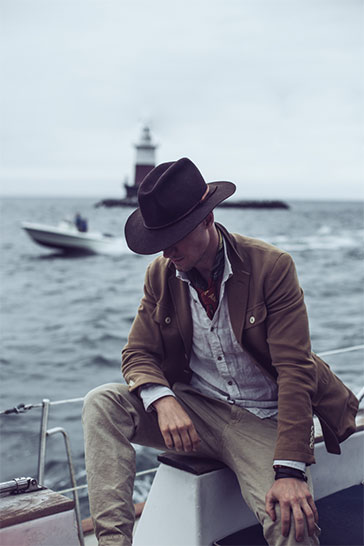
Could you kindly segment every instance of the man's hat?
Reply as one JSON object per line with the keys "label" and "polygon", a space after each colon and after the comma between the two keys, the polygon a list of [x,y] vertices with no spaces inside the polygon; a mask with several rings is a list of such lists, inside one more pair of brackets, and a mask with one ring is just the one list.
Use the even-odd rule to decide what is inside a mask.
{"label": "man's hat", "polygon": [[206,183],[197,167],[187,158],[183,158],[174,162],[162,163],[149,172],[139,186],[138,195],[139,208],[132,213],[125,224],[125,235],[127,243],[130,249],[139,254],[153,254],[171,246],[185,237],[221,202],[233,194],[236,188],[233,183],[225,181]]}

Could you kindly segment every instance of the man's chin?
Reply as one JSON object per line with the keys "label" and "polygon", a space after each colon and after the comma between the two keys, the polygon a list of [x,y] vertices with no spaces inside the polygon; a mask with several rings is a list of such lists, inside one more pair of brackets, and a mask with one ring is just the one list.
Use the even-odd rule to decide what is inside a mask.
{"label": "man's chin", "polygon": [[185,265],[182,263],[175,263],[173,262],[175,266],[176,269],[181,272],[187,272],[191,270],[191,267],[189,267]]}

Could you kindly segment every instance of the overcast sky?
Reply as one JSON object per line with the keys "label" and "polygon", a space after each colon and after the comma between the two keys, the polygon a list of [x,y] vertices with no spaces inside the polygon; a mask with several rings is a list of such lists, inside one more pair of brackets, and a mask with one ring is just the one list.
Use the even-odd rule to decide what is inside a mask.
{"label": "overcast sky", "polygon": [[363,69],[364,53],[363,22],[364,4],[361,0],[107,0],[0,0],[1,95],[1,157],[0,174],[3,195],[75,195],[117,197],[122,194],[121,184],[126,176],[132,177],[135,154],[133,143],[137,141],[143,123],[148,123],[158,144],[157,162],[170,161],[186,155],[196,163],[207,180],[231,180],[237,183],[239,197],[274,198],[319,198],[354,199],[363,198]]}

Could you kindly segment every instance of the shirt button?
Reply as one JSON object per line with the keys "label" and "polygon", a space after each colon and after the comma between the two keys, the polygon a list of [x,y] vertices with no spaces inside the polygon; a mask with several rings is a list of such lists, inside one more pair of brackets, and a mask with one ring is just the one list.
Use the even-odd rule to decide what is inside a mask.
{"label": "shirt button", "polygon": [[229,386],[233,385],[233,383],[230,379],[230,381],[228,381],[228,385],[231,385]]}
{"label": "shirt button", "polygon": [[255,323],[255,317],[253,316],[251,316],[249,320],[250,323],[253,324]]}
{"label": "shirt button", "polygon": [[220,355],[217,359],[217,360],[221,361],[222,359],[222,358]]}
{"label": "shirt button", "polygon": [[171,317],[167,316],[166,318],[165,316],[165,324],[169,325],[171,322]]}
{"label": "shirt button", "polygon": [[211,333],[212,332],[214,331],[214,327],[212,326],[210,329]]}

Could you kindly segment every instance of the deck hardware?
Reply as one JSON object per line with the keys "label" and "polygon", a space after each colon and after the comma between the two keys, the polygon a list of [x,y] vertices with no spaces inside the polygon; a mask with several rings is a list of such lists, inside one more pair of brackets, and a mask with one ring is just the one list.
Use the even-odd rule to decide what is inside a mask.
{"label": "deck hardware", "polygon": [[44,479],[45,467],[46,445],[47,430],[49,413],[50,403],[50,399],[43,399],[42,404],[42,412],[40,428],[39,446],[38,465],[38,482],[43,485]]}
{"label": "deck hardware", "polygon": [[44,488],[39,485],[36,479],[31,477],[21,477],[19,478],[15,478],[9,481],[0,483],[0,495],[11,494],[17,494],[30,492],[40,490]]}
{"label": "deck hardware", "polygon": [[17,414],[24,413],[29,410],[33,408],[33,406],[32,404],[26,405],[23,403],[21,403],[14,407],[3,411],[3,412],[0,413],[6,414],[10,414],[14,413]]}
{"label": "deck hardware", "polygon": [[46,437],[55,435],[56,434],[60,434],[64,437],[65,448],[70,476],[71,483],[73,491],[73,497],[75,505],[75,512],[77,524],[79,540],[81,546],[84,546],[84,540],[82,528],[81,513],[78,495],[76,491],[77,486],[71,452],[70,443],[69,437],[66,431],[61,427],[54,427],[54,428],[46,430]]}

